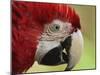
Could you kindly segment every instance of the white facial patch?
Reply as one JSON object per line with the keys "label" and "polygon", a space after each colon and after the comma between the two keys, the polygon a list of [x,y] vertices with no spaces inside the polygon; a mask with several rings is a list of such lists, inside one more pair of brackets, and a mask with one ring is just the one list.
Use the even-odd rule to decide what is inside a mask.
{"label": "white facial patch", "polygon": [[61,27],[60,30],[66,29],[68,30],[65,30],[69,32],[72,26],[71,23],[67,22],[64,22],[60,20],[57,19],[52,22],[52,25],[55,24],[61,25],[59,26]]}
{"label": "white facial patch", "polygon": [[71,34],[72,28],[72,27],[71,23],[67,22],[64,22],[60,20],[56,19],[54,20],[50,23],[45,25],[44,32],[42,35],[41,41],[42,40],[52,41],[55,40],[62,41],[63,39],[63,38],[67,37]]}

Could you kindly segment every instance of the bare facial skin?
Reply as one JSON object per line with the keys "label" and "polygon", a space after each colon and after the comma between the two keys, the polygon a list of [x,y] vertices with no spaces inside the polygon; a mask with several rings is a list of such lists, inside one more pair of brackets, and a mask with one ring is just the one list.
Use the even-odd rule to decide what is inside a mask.
{"label": "bare facial skin", "polygon": [[56,40],[60,41],[64,38],[69,36],[72,30],[72,28],[71,23],[65,22],[58,20],[54,20],[53,22],[48,25],[49,24],[45,25],[45,27],[44,32],[42,36],[41,40],[48,40],[49,42],[49,40],[53,41]]}

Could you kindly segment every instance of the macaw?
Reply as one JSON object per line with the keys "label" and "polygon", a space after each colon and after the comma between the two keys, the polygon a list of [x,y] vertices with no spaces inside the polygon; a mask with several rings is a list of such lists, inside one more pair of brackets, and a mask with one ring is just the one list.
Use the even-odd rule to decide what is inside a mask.
{"label": "macaw", "polygon": [[83,43],[83,37],[81,31],[80,19],[79,16],[74,9],[69,5],[64,4],[48,3],[34,2],[16,1],[12,1],[12,73],[22,73],[28,70],[34,63],[36,61],[40,64],[52,66],[63,64],[67,64],[67,66],[65,69],[65,71],[69,71],[73,69],[80,59],[82,53]]}

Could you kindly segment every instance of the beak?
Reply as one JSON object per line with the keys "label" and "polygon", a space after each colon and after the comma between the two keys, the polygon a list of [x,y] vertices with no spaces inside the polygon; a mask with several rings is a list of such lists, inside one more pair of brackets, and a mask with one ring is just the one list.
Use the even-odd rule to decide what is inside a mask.
{"label": "beak", "polygon": [[[65,71],[69,71],[73,69],[72,68],[76,66],[76,65],[79,61],[82,53],[83,45],[83,39],[82,34],[80,30],[76,30],[78,31],[72,33],[71,36],[66,39],[65,40],[62,44],[62,46],[66,49],[64,50],[68,53],[67,54],[63,53],[63,58],[66,62],[67,63],[67,67],[66,67]],[[69,46],[70,44],[70,48]]]}
{"label": "beak", "polygon": [[[73,33],[62,42],[52,41],[40,41],[37,51],[36,55],[36,59],[38,62],[40,64],[52,66],[63,64],[67,64],[67,66],[65,70],[65,71],[67,70],[71,70],[78,62],[81,56],[81,53],[83,45],[83,40],[82,35],[80,30],[77,30],[77,31]],[[65,53],[64,51],[65,49]]]}

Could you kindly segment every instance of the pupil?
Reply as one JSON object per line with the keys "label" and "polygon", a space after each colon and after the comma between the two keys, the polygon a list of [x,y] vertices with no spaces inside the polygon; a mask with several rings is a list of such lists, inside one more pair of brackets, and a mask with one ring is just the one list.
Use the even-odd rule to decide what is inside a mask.
{"label": "pupil", "polygon": [[59,26],[56,26],[56,29],[59,29]]}

